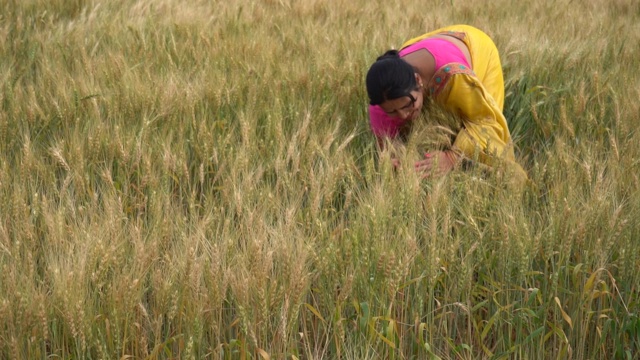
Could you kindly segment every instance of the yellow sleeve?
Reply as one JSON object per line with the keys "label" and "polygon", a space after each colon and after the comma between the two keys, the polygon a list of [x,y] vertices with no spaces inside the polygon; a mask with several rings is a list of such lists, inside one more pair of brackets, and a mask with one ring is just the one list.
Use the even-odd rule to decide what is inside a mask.
{"label": "yellow sleeve", "polygon": [[453,112],[462,118],[463,127],[454,141],[453,148],[471,159],[475,159],[487,165],[494,165],[497,159],[503,160],[520,176],[526,177],[526,173],[515,161],[512,141],[505,117],[496,102],[471,70],[458,64],[448,64],[437,72],[430,86],[436,101],[440,103],[448,110]]}
{"label": "yellow sleeve", "polygon": [[491,166],[492,158],[499,157],[514,160],[514,155],[510,135],[505,118],[495,102],[487,92],[477,78],[471,75],[462,73],[450,76],[442,91],[436,98],[447,109],[455,113],[462,118],[464,127],[457,136],[453,146],[470,158],[474,158],[477,152],[479,161]]}

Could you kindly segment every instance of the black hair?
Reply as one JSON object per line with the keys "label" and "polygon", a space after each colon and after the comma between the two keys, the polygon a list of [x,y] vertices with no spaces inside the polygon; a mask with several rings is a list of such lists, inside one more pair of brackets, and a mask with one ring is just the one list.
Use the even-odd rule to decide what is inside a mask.
{"label": "black hair", "polygon": [[366,81],[367,90],[371,105],[379,105],[385,101],[408,96],[412,90],[416,88],[417,84],[415,76],[415,69],[408,63],[400,57],[397,50],[389,50],[381,56],[377,58],[376,62],[372,64],[367,74]]}

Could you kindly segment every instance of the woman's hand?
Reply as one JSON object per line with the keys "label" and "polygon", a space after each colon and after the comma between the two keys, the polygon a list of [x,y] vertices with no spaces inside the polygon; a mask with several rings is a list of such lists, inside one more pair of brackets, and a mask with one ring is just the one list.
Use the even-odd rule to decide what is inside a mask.
{"label": "woman's hand", "polygon": [[448,150],[446,151],[436,151],[425,153],[425,158],[415,163],[415,168],[417,172],[421,174],[424,179],[432,176],[441,176],[446,174],[453,170],[458,162],[459,156],[453,151]]}

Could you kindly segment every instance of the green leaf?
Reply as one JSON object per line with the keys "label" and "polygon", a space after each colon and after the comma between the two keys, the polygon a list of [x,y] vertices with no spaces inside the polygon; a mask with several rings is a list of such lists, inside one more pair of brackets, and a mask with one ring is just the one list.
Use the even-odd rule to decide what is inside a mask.
{"label": "green leaf", "polygon": [[497,310],[494,314],[488,321],[487,323],[484,327],[481,334],[481,341],[484,341],[489,332],[492,328],[493,325],[498,318],[501,312],[501,310]]}
{"label": "green leaf", "polygon": [[474,306],[471,311],[472,313],[485,306],[489,301],[489,299],[487,299],[483,301]]}
{"label": "green leaf", "polygon": [[523,344],[533,341],[533,339],[537,337],[543,333],[545,329],[545,326],[542,326],[540,327],[527,336],[523,342]]}
{"label": "green leaf", "polygon": [[367,325],[369,322],[370,314],[369,307],[367,302],[361,302],[359,305],[362,312],[361,316],[359,320],[359,324],[361,328],[361,329],[365,329]]}

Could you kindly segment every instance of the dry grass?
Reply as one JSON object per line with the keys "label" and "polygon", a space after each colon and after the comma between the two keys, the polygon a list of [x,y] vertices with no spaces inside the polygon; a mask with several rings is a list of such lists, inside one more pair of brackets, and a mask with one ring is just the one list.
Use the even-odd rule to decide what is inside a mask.
{"label": "dry grass", "polygon": [[[31,1],[8,1],[0,18],[0,336],[0,358],[73,358],[376,359],[637,358],[640,353],[639,293],[640,133],[636,130],[640,93],[640,6],[633,1],[482,2],[396,2],[260,0],[206,1]],[[506,114],[532,183],[524,192],[514,192],[499,174],[474,171],[423,182],[409,169],[392,170],[387,153],[377,154],[367,123],[364,74],[377,55],[419,33],[451,23],[470,23],[492,35],[501,51],[507,85]],[[416,138],[409,145],[407,159],[428,144]]]}

